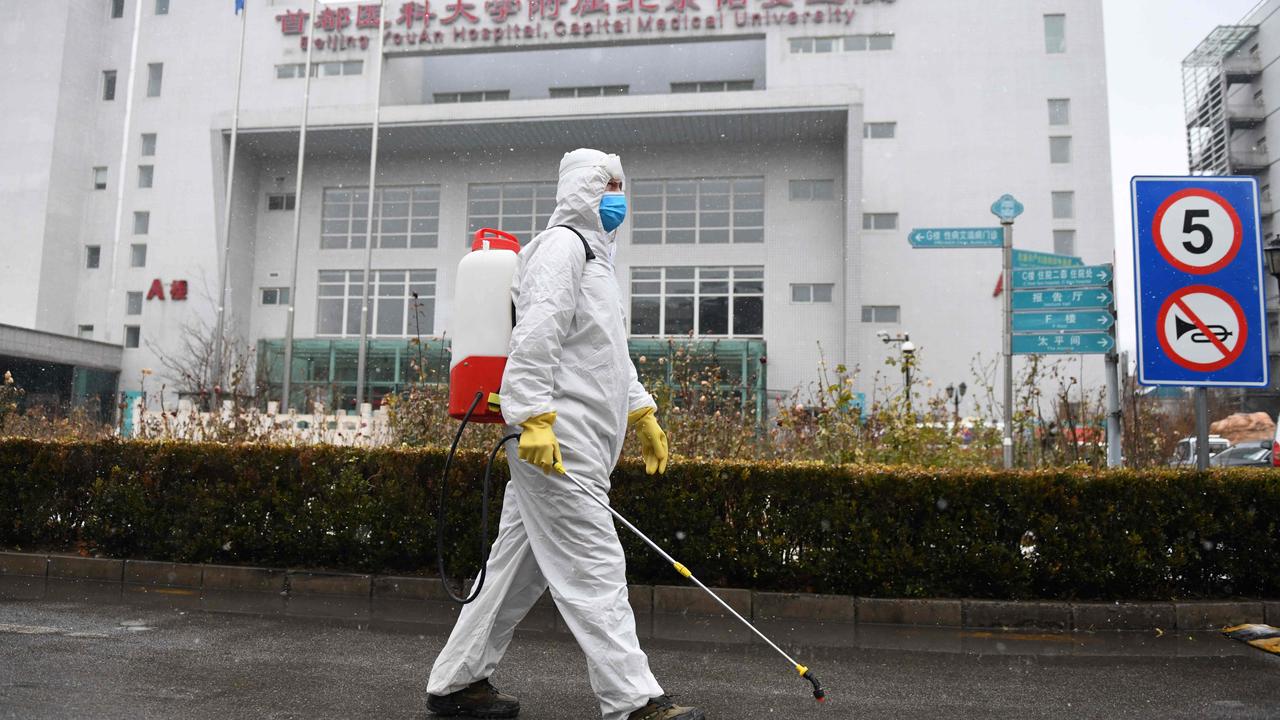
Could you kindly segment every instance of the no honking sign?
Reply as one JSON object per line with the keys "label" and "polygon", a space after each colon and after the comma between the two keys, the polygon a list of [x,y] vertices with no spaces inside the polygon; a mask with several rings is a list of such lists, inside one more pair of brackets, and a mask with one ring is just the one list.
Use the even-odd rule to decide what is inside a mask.
{"label": "no honking sign", "polygon": [[1259,387],[1268,385],[1267,339],[1257,182],[1249,177],[1137,177],[1132,180],[1138,380],[1145,385],[1162,385]]}

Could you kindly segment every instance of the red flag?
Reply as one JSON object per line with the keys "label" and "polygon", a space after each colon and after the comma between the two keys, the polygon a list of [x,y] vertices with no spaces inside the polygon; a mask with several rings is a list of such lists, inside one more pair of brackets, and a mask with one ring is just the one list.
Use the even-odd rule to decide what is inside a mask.
{"label": "red flag", "polygon": [[1000,297],[1003,291],[1003,272],[998,278],[997,283],[993,292],[992,297]]}

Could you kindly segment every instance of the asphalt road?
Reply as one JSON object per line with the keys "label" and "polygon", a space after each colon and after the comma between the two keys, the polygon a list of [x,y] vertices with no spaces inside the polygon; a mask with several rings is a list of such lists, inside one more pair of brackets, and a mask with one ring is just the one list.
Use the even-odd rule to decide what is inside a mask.
{"label": "asphalt road", "polygon": [[[859,642],[844,648],[798,647],[790,643],[785,628],[774,629],[819,675],[830,692],[827,704],[817,706],[804,683],[773,653],[757,645],[727,645],[649,640],[645,644],[657,677],[683,703],[700,705],[712,720],[890,718],[1232,718],[1280,718],[1280,659],[1213,635],[1154,638],[1116,634],[1061,636],[859,628]],[[0,718],[423,718],[425,676],[445,637],[440,632],[364,626],[282,617],[264,617],[40,601],[0,603]],[[493,681],[498,687],[521,696],[524,720],[599,718],[577,645],[563,635],[522,633]]]}

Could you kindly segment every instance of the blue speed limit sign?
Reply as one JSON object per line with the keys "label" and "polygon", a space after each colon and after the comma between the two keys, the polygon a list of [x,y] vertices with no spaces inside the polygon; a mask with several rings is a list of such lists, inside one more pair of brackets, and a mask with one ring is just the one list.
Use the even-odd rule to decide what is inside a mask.
{"label": "blue speed limit sign", "polygon": [[1257,183],[1247,177],[1135,177],[1131,183],[1132,197],[1138,369],[1139,382],[1150,385],[1266,386],[1268,382],[1267,338]]}

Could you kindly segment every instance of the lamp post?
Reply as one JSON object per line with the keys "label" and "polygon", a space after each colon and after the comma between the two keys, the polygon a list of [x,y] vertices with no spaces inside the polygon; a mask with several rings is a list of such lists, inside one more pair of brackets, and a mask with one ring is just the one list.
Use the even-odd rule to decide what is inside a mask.
{"label": "lamp post", "polygon": [[957,386],[950,383],[945,389],[947,397],[952,400],[954,409],[954,429],[958,431],[960,422],[960,415],[959,408],[961,400],[967,391],[967,387],[966,383],[962,382]]}
{"label": "lamp post", "polygon": [[904,380],[904,389],[906,401],[906,406],[908,413],[913,415],[911,390],[912,374],[915,358],[916,346],[910,340],[908,332],[897,335],[891,335],[886,331],[878,331],[877,336],[886,344],[898,344],[901,352],[901,363]]}

